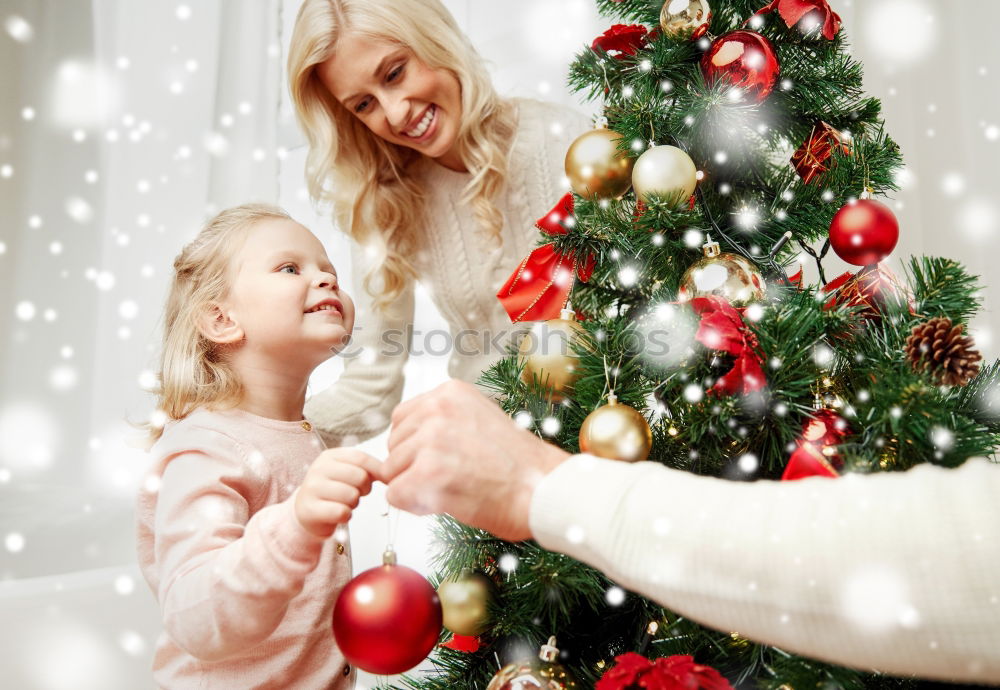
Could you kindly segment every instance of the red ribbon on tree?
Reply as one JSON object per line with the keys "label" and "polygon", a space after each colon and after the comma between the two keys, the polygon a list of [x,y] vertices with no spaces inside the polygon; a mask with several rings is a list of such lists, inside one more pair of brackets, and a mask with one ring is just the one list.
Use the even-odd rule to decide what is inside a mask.
{"label": "red ribbon on tree", "polygon": [[830,7],[827,0],[774,0],[770,4],[758,11],[756,15],[766,14],[777,9],[780,15],[790,29],[804,17],[811,12],[817,12],[823,27],[823,36],[829,40],[833,40],[841,27],[841,18]]}
{"label": "red ribbon on tree", "polygon": [[615,57],[620,59],[626,55],[633,56],[641,49],[647,46],[648,31],[645,26],[616,24],[592,41],[591,49],[595,51],[599,49],[609,53],[617,50]]}
{"label": "red ribbon on tree", "polygon": [[715,296],[693,298],[690,302],[695,312],[702,317],[695,337],[703,346],[735,356],[736,360],[731,370],[716,381],[710,392],[728,395],[739,393],[747,394],[762,389],[766,384],[766,378],[761,366],[762,360],[757,351],[758,345],[757,340],[743,320],[741,314],[723,298]]}
{"label": "red ribbon on tree", "polygon": [[677,655],[657,659],[654,663],[638,654],[630,652],[615,658],[616,665],[607,671],[595,685],[593,690],[734,690],[728,681],[714,668],[696,663],[691,655]]}
{"label": "red ribbon on tree", "polygon": [[[589,254],[581,263],[574,254],[563,255],[550,244],[536,248],[522,262],[496,294],[514,324],[520,321],[539,321],[557,318],[567,302],[576,277],[585,283],[591,278],[595,264],[595,257]],[[572,193],[567,193],[550,212],[536,222],[536,228],[549,235],[559,235],[568,233],[565,225],[573,219],[574,203]]]}
{"label": "red ribbon on tree", "polygon": [[814,412],[812,418],[806,422],[803,433],[796,449],[792,454],[782,476],[782,480],[796,480],[815,476],[838,477],[839,474],[833,465],[842,463],[840,456],[836,452],[836,448],[843,440],[847,433],[847,424],[835,411],[827,409],[821,409]]}

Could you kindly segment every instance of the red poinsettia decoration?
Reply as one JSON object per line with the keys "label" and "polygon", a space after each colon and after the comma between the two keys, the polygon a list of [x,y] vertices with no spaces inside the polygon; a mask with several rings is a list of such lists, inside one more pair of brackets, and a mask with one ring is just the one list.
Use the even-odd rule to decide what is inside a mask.
{"label": "red poinsettia decoration", "polygon": [[600,49],[608,53],[616,52],[615,57],[620,59],[626,55],[633,56],[641,49],[646,46],[648,31],[644,25],[629,25],[615,24],[600,36],[594,39],[591,48],[596,51]]}
{"label": "red poinsettia decoration", "polygon": [[823,28],[823,36],[829,40],[833,40],[841,28],[841,19],[830,7],[827,0],[774,0],[770,4],[758,11],[758,15],[770,12],[776,9],[789,28],[795,25],[809,13],[815,12]]}
{"label": "red poinsettia decoration", "polygon": [[740,313],[723,298],[715,296],[693,298],[690,303],[693,309],[701,318],[696,340],[707,348],[724,352],[736,358],[731,370],[717,380],[710,392],[723,395],[746,394],[761,390],[767,383],[761,364],[762,359],[758,351],[757,339],[744,322]]}
{"label": "red poinsettia decoration", "polygon": [[728,681],[714,668],[696,663],[691,655],[677,655],[658,659],[652,662],[636,653],[628,653],[615,658],[616,664],[595,684],[595,690],[734,690]]}

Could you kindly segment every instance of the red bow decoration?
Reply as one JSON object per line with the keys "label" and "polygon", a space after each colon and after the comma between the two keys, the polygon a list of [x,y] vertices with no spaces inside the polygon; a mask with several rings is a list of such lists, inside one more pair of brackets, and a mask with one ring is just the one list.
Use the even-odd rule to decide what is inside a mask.
{"label": "red bow decoration", "polygon": [[466,653],[473,653],[479,650],[481,646],[479,637],[475,636],[468,636],[453,634],[451,639],[439,646]]}
{"label": "red bow decoration", "polygon": [[631,25],[615,24],[592,42],[591,49],[595,51],[600,49],[608,53],[615,51],[619,52],[615,57],[620,59],[625,55],[633,56],[641,49],[645,47],[648,31],[644,25]]}
{"label": "red bow decoration", "polygon": [[607,671],[604,675],[593,687],[597,690],[734,690],[728,681],[714,668],[696,663],[691,655],[676,655],[658,659],[652,662],[638,654],[632,652],[616,657],[616,665]]}
{"label": "red bow decoration", "polygon": [[761,366],[762,359],[757,352],[758,343],[743,320],[739,312],[723,298],[715,296],[696,297],[690,302],[695,312],[701,316],[700,327],[695,337],[703,346],[737,356],[732,370],[717,380],[711,391],[719,394],[750,393],[762,389],[766,384],[766,379]]}
{"label": "red bow decoration", "polygon": [[782,480],[796,480],[814,476],[833,477],[839,476],[834,464],[838,465],[843,461],[836,452],[836,448],[843,440],[847,433],[847,423],[835,412],[828,409],[822,409],[815,412],[804,426],[803,436],[796,449],[792,454],[782,476]]}
{"label": "red bow decoration", "polygon": [[[521,321],[539,321],[557,318],[567,302],[576,276],[585,283],[591,278],[595,264],[595,257],[589,254],[581,263],[574,254],[563,255],[548,244],[535,249],[521,263],[496,294],[513,323]],[[574,202],[572,194],[567,193],[550,212],[536,222],[536,228],[549,235],[559,235],[568,233],[565,225],[573,219]]]}
{"label": "red bow decoration", "polygon": [[841,18],[830,7],[827,0],[775,0],[760,10],[755,14],[760,15],[768,13],[777,9],[789,29],[799,22],[804,16],[814,11],[819,14],[823,27],[823,36],[829,40],[833,40],[841,27]]}

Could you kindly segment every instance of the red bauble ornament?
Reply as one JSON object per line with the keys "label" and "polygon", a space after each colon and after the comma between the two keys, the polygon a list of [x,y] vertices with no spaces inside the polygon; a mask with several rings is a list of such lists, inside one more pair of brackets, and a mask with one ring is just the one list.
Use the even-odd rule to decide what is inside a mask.
{"label": "red bauble ornament", "polygon": [[724,35],[716,39],[702,58],[701,67],[707,81],[712,84],[720,80],[743,91],[744,100],[754,103],[762,103],[772,91],[779,77],[780,69],[775,50],[769,40],[756,32],[745,30],[737,30]]}
{"label": "red bauble ornament", "polygon": [[832,220],[829,233],[831,246],[838,256],[848,263],[861,266],[866,266],[878,263],[891,254],[897,243],[899,236],[898,222],[891,210],[882,203],[869,199],[862,199],[846,205],[839,210]]}
{"label": "red bauble ornament", "polygon": [[424,660],[437,643],[442,627],[442,610],[437,593],[424,577],[408,567],[397,565],[393,551],[386,551],[384,565],[367,570],[353,578],[340,593],[333,610],[333,633],[338,646],[348,662],[367,672],[379,675],[392,675],[408,671]]}

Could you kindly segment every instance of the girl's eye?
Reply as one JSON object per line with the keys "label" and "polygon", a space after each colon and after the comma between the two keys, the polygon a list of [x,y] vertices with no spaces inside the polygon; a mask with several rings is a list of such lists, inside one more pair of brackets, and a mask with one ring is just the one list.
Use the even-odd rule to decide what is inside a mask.
{"label": "girl's eye", "polygon": [[404,67],[405,63],[392,70],[387,76],[387,81],[391,82],[395,80],[402,74]]}
{"label": "girl's eye", "polygon": [[299,269],[293,264],[286,264],[279,269],[279,272],[284,272],[288,273],[297,274]]}
{"label": "girl's eye", "polygon": [[367,99],[358,103],[355,107],[355,112],[359,114],[365,112],[363,111],[367,109],[368,103]]}

